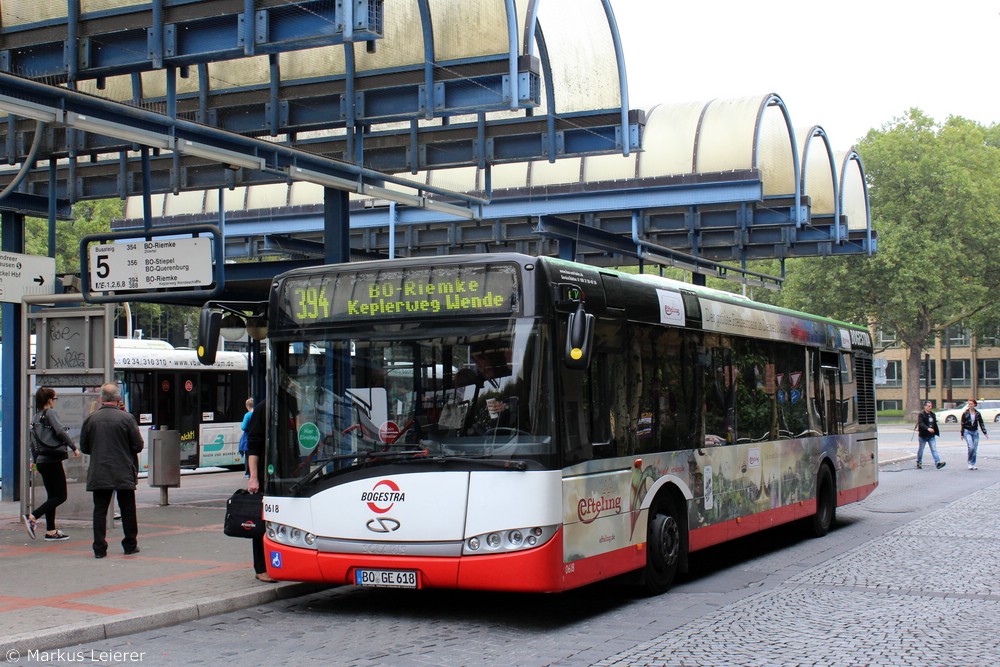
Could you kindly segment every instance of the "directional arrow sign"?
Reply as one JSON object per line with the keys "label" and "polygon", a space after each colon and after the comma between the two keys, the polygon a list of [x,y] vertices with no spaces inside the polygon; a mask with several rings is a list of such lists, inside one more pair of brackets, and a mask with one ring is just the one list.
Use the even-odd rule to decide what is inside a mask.
{"label": "directional arrow sign", "polygon": [[55,258],[5,252],[0,252],[0,301],[11,303],[22,303],[23,295],[41,295],[54,293],[55,281]]}

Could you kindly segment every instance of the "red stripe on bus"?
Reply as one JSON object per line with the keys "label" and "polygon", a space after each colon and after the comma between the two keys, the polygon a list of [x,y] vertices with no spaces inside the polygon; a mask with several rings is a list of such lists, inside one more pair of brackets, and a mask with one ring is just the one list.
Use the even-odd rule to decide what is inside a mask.
{"label": "red stripe on bus", "polygon": [[568,563],[564,565],[566,585],[564,589],[575,588],[639,569],[645,567],[646,561],[645,543],[614,550],[608,553],[593,556]]}
{"label": "red stripe on bus", "polygon": [[[810,499],[751,515],[692,530],[689,536],[689,553],[719,544],[760,531],[814,515],[816,511],[816,500]],[[839,492],[837,499],[838,506],[856,502],[868,496],[875,488],[877,484],[870,484]]]}

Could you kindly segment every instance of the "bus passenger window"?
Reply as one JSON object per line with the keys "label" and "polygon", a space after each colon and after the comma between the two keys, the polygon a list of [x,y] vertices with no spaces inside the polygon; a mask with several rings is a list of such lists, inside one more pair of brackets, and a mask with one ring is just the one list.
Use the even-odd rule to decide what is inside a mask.
{"label": "bus passenger window", "polygon": [[565,432],[564,449],[564,465],[569,465],[593,459],[593,451],[588,428],[592,411],[595,407],[590,404],[587,392],[588,386],[588,370],[572,370],[563,368],[563,390],[562,411],[564,419],[563,427]]}
{"label": "bus passenger window", "polygon": [[705,415],[705,426],[704,439],[700,446],[716,446],[734,443],[735,417],[735,374],[732,362],[732,351],[723,345],[728,342],[715,335],[705,335],[705,347],[700,356],[703,367],[705,392],[703,396]]}
{"label": "bus passenger window", "polygon": [[784,346],[775,346],[775,376],[778,417],[778,438],[791,438],[800,437],[808,431],[809,425],[806,388],[810,385],[806,371],[806,353],[799,348]]}
{"label": "bus passenger window", "polygon": [[777,415],[774,386],[774,367],[771,357],[771,343],[746,339],[736,339],[733,344],[737,362],[737,442],[758,442],[774,438],[776,417]]}
{"label": "bus passenger window", "polygon": [[636,379],[635,396],[637,401],[636,446],[636,453],[654,452],[661,449],[660,430],[663,423],[663,391],[660,365],[657,358],[659,351],[653,343],[656,331],[653,327],[638,325],[632,329],[632,370],[629,376]]}
{"label": "bus passenger window", "polygon": [[589,371],[585,375],[584,380],[586,387],[585,393],[588,398],[586,408],[589,415],[590,439],[593,444],[605,448],[612,448],[613,438],[612,428],[613,420],[607,384],[600,381],[601,377],[607,377],[607,358],[603,355],[594,355]]}

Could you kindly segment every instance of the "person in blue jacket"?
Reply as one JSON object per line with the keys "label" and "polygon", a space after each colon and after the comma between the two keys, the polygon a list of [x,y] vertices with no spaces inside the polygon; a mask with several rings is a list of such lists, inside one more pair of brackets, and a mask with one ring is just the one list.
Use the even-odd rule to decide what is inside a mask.
{"label": "person in blue jacket", "polygon": [[247,398],[245,405],[247,411],[243,418],[241,427],[242,433],[239,445],[239,451],[242,455],[244,460],[244,469],[245,473],[244,478],[249,479],[250,475],[249,468],[247,451],[248,443],[248,430],[250,421],[253,413],[254,403],[252,398]]}

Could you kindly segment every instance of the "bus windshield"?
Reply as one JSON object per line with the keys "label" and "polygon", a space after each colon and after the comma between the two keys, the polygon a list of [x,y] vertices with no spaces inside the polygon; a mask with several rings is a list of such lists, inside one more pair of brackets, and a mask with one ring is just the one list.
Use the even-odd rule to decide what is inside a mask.
{"label": "bus windshield", "polygon": [[278,404],[271,414],[287,415],[272,431],[270,482],[278,494],[308,495],[326,486],[322,482],[357,468],[384,465],[464,464],[509,467],[550,468],[555,465],[551,373],[544,350],[547,344],[547,327],[539,321],[521,318],[494,322],[443,326],[427,324],[383,325],[346,335],[334,330],[330,335],[310,333],[312,340],[272,340],[277,383],[272,394]]}

